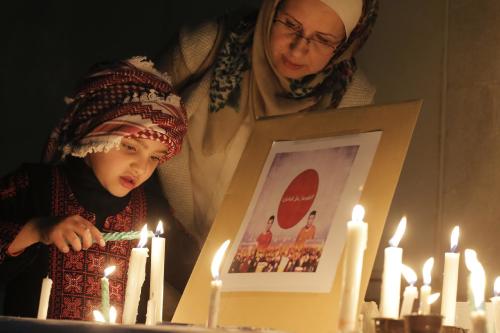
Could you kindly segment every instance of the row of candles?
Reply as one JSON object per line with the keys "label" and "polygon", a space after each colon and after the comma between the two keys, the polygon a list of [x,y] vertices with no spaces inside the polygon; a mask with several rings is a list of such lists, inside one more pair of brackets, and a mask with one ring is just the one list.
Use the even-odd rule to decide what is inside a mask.
{"label": "row of candles", "polygon": [[[431,305],[440,297],[440,293],[431,294],[431,273],[434,263],[434,258],[429,258],[423,265],[423,284],[420,288],[420,295],[415,285],[417,281],[417,275],[412,269],[402,263],[403,249],[398,245],[405,232],[407,220],[404,216],[400,222],[393,237],[389,240],[389,247],[385,248],[381,293],[380,312],[380,317],[397,319],[411,314],[416,299],[420,298],[418,314],[427,315],[431,313]],[[346,257],[342,285],[339,321],[338,327],[341,332],[353,332],[357,330],[357,323],[359,294],[363,257],[367,241],[368,225],[363,221],[364,211],[362,206],[358,205],[353,208],[352,220],[347,223]],[[486,285],[486,276],[485,271],[474,250],[466,249],[464,253],[466,267],[470,273],[468,287],[471,310],[470,316],[473,333],[486,333],[485,291]],[[445,253],[441,309],[441,314],[443,318],[443,325],[455,327],[456,303],[460,254],[458,250],[459,227],[455,226],[451,234],[451,244],[450,251]],[[494,316],[494,323],[496,332],[500,332],[500,277],[496,277],[494,285],[494,295],[491,299]],[[401,275],[403,275],[408,284],[403,293],[403,300],[400,308],[400,301]]]}
{"label": "row of candles", "polygon": [[[127,281],[122,319],[123,324],[132,324],[136,323],[137,314],[141,291],[141,287],[144,283],[146,266],[149,250],[145,247],[148,237],[152,236],[151,253],[151,269],[150,292],[147,310],[147,318],[148,324],[155,324],[162,320],[163,306],[163,293],[165,246],[165,238],[160,236],[163,234],[163,225],[160,220],[154,235],[147,228],[146,224],[139,233],[135,231],[131,232],[110,233],[103,236],[106,241],[124,241],[136,239],[141,237],[136,247],[132,249],[127,274]],[[115,271],[115,266],[110,266],[104,269],[104,273],[101,279],[101,309],[93,311],[94,319],[99,322],[115,323],[117,315],[116,307],[110,306],[109,283],[109,276]],[[43,279],[39,303],[38,314],[37,319],[46,319],[52,284],[52,280],[48,277]]]}
{"label": "row of candles", "polygon": [[[122,324],[135,324],[138,310],[142,286],[145,280],[145,273],[148,254],[148,250],[145,246],[148,238],[152,236],[151,252],[151,268],[150,293],[147,308],[146,325],[154,325],[162,321],[163,307],[164,272],[165,246],[165,238],[161,236],[163,232],[163,226],[160,220],[154,235],[148,230],[145,224],[140,233],[136,231],[104,234],[104,238],[108,241],[123,241],[136,239],[140,237],[137,247],[132,249],[128,267],[127,282],[122,320]],[[226,240],[218,249],[212,261],[211,268],[212,277],[210,303],[207,326],[213,328],[217,327],[222,283],[220,276],[220,268],[226,251],[231,241]],[[101,309],[92,311],[96,322],[115,323],[117,316],[116,307],[110,306],[109,283],[109,276],[115,271],[115,266],[110,266],[104,269],[104,275],[101,279]],[[48,277],[43,279],[38,311],[38,319],[46,319],[52,284],[52,280]]]}

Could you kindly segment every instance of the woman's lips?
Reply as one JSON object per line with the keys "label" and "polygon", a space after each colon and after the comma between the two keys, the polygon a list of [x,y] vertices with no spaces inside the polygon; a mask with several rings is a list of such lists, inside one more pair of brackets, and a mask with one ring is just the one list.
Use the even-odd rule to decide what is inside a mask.
{"label": "woman's lips", "polygon": [[288,59],[285,55],[282,55],[282,61],[285,67],[286,67],[292,70],[298,70],[304,67],[304,65],[302,65],[294,63]]}
{"label": "woman's lips", "polygon": [[135,180],[131,177],[123,176],[119,178],[120,182],[120,184],[124,187],[128,189],[133,189],[135,186]]}

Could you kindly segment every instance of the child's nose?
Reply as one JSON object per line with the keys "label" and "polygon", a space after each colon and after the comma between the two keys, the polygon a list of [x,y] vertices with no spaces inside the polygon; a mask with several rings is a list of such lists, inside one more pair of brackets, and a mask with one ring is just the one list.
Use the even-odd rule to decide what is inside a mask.
{"label": "child's nose", "polygon": [[132,168],[137,174],[137,176],[140,176],[146,171],[147,167],[147,158],[137,157],[132,163]]}

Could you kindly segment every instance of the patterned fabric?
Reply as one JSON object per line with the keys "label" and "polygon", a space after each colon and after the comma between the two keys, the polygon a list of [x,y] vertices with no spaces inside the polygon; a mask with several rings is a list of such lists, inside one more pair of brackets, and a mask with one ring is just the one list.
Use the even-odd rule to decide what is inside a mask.
{"label": "patterned fabric", "polygon": [[[361,48],[371,32],[377,16],[378,8],[378,0],[364,0],[363,13],[357,25],[347,40],[340,45],[329,63],[322,71],[314,75],[310,75],[303,78],[289,81],[288,97],[292,99],[299,99],[312,96],[321,96],[326,93],[331,93],[330,105],[334,107],[338,106],[356,69],[356,64],[352,55]],[[250,69],[250,50],[252,45],[256,20],[254,15],[243,20],[233,29],[229,32],[217,58],[214,68],[214,75],[211,82],[209,110],[216,113],[227,104],[232,106],[237,110],[238,99],[233,97],[238,96],[243,73]]]}
{"label": "patterned fabric", "polygon": [[[112,265],[116,266],[115,272],[109,276],[110,290],[110,304],[116,308],[118,315],[117,322],[121,322],[127,278],[128,262],[134,243],[129,241],[108,242],[104,249],[95,244],[87,250],[77,252],[71,251],[65,254],[57,250],[55,246],[50,246],[49,276],[53,281],[53,285],[49,303],[48,318],[93,321],[93,310],[100,310],[101,298],[101,280],[105,268]],[[105,221],[101,232],[107,232],[138,230],[143,226],[138,223],[144,223],[146,216],[146,202],[143,190],[138,189],[131,192],[130,203],[117,215],[108,217]],[[76,213],[94,223],[95,223],[95,215],[87,211],[81,206],[70,188],[66,178],[62,175],[60,169],[55,168],[53,172],[53,183],[52,212],[53,216],[68,216]]]}
{"label": "patterned fabric", "polygon": [[53,131],[48,141],[44,156],[44,162],[58,162],[65,158],[68,154],[79,157],[83,157],[92,152],[106,152],[113,148],[118,147],[123,137],[143,138],[158,141],[168,146],[168,152],[161,162],[166,161],[179,152],[187,127],[187,119],[185,110],[178,96],[174,94],[168,76],[157,71],[149,61],[142,57],[136,57],[125,61],[96,65],[88,74],[78,88],[73,98],[67,100],[69,105],[67,114],[60,123]]}

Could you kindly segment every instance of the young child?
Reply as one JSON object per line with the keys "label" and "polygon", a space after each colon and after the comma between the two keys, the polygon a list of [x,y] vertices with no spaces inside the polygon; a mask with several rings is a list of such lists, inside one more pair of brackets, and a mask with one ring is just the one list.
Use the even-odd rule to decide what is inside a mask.
{"label": "young child", "polygon": [[[36,317],[42,279],[48,275],[53,281],[47,318],[82,320],[93,320],[92,311],[100,308],[100,280],[106,267],[115,264],[116,270],[110,277],[110,303],[117,308],[120,322],[124,301],[129,256],[137,241],[104,241],[101,233],[140,230],[145,223],[149,224],[148,229],[153,230],[160,219],[167,224],[166,291],[182,292],[195,261],[198,250],[196,243],[173,218],[161,193],[145,190],[145,183],[152,175],[158,165],[170,159],[180,150],[187,124],[186,112],[178,96],[174,95],[167,77],[154,69],[151,63],[142,58],[136,57],[129,60],[95,66],[81,83],[69,105],[67,113],[49,139],[44,159],[47,164],[27,164],[0,180],[0,282],[4,287],[4,315]],[[146,282],[142,293],[139,320],[144,320],[149,287]],[[168,297],[167,304],[172,309],[172,299]]]}

